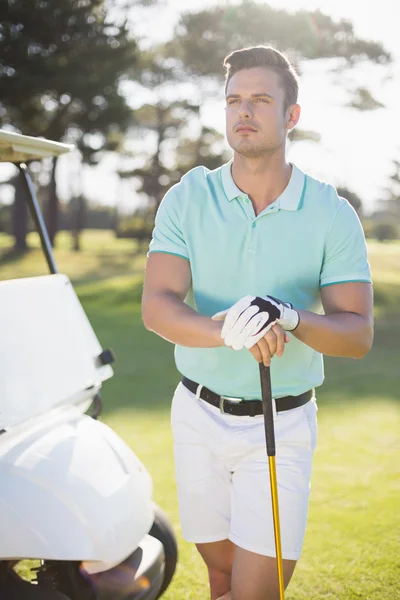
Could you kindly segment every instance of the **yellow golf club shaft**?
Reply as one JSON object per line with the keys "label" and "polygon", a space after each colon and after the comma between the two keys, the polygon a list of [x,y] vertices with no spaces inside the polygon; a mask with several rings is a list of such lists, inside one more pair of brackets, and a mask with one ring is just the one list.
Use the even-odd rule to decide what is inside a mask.
{"label": "yellow golf club shaft", "polygon": [[274,528],[275,542],[278,577],[280,600],[284,600],[284,585],[283,570],[282,553],[280,531],[280,521],[279,516],[278,495],[276,469],[275,456],[268,456],[270,475],[270,480],[272,504]]}

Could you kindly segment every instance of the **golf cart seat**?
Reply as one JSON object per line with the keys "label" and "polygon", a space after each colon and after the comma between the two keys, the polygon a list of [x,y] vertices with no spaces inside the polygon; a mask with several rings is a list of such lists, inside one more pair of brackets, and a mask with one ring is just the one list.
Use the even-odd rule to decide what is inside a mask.
{"label": "golf cart seat", "polygon": [[0,389],[0,431],[37,416],[65,403],[72,404],[88,400],[88,405],[103,381],[111,377],[113,373],[111,366],[107,363],[111,361],[110,355],[104,352],[67,276],[55,274],[0,282],[0,362],[1,366]]}
{"label": "golf cart seat", "polygon": [[42,247],[52,275],[4,281],[0,283],[0,356],[1,371],[0,382],[0,431],[44,413],[63,404],[74,404],[87,401],[88,406],[103,381],[111,377],[113,372],[109,364],[112,359],[109,353],[103,351],[97,338],[67,276],[58,273],[47,232],[25,163],[47,157],[59,156],[72,150],[74,146],[45,139],[28,136],[0,129],[0,161],[14,163],[20,170],[27,189],[27,200],[41,239]]}

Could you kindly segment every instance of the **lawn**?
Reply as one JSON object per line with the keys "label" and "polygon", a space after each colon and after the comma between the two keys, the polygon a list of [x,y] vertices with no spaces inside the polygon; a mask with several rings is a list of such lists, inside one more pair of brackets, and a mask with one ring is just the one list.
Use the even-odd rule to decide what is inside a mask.
{"label": "lawn", "polygon": [[[400,363],[400,243],[380,244],[370,242],[369,250],[375,285],[376,311],[376,333],[373,350],[362,360],[326,359],[326,382],[318,391],[319,417],[319,442],[315,457],[308,528],[303,555],[286,595],[287,600],[400,600],[400,380],[398,371]],[[88,232],[83,239],[83,250],[79,255],[71,252],[67,234],[60,236],[56,257],[60,270],[70,276],[103,346],[113,348],[116,353],[115,376],[103,388],[104,411],[103,417],[132,447],[152,474],[154,485],[154,497],[171,518],[179,539],[180,563],[173,583],[165,595],[165,600],[208,600],[206,572],[193,547],[181,539],[178,519],[169,416],[170,399],[178,378],[173,359],[172,346],[144,329],[140,318],[140,299],[145,256],[135,253],[134,242],[127,240],[115,240],[110,232]],[[0,279],[47,273],[46,266],[39,250],[34,249],[23,257],[14,257],[8,253],[10,238],[0,234]],[[36,235],[32,234],[30,244],[37,247]]]}

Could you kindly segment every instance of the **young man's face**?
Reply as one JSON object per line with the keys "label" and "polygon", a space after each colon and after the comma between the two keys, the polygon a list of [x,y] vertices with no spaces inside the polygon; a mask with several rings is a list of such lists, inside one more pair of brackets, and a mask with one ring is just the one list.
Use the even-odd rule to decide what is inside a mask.
{"label": "young man's face", "polygon": [[256,67],[242,70],[233,75],[227,86],[226,93],[226,134],[229,145],[238,153],[249,158],[256,158],[268,154],[285,145],[287,132],[297,123],[300,112],[299,105],[294,105],[285,110],[285,94],[278,75],[269,69],[262,67]]}

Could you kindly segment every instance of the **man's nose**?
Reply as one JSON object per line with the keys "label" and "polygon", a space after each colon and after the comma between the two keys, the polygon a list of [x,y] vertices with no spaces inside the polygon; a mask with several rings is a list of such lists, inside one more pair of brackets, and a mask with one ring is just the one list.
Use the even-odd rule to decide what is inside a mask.
{"label": "man's nose", "polygon": [[252,116],[252,112],[251,107],[249,102],[245,100],[243,100],[239,108],[239,117],[242,118],[249,118]]}

